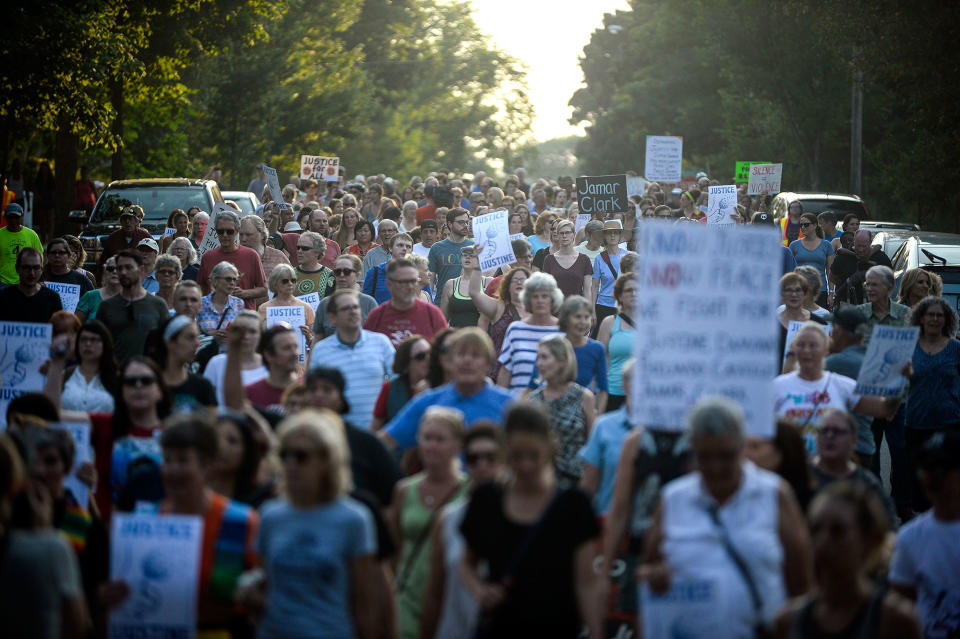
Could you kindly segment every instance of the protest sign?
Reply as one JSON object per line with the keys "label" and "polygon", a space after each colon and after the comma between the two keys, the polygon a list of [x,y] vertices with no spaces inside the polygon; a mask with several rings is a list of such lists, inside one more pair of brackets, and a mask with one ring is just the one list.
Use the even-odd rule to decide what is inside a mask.
{"label": "protest sign", "polygon": [[268,329],[281,322],[285,322],[293,328],[299,339],[299,363],[306,363],[306,338],[298,327],[306,325],[305,307],[299,306],[268,306],[266,309],[266,328]]}
{"label": "protest sign", "polygon": [[627,182],[627,196],[637,195],[642,196],[645,194],[646,182],[642,177],[636,176],[627,176],[626,180]]}
{"label": "protest sign", "polygon": [[48,281],[44,283],[47,288],[56,292],[60,297],[63,310],[73,313],[76,309],[80,296],[80,285]]}
{"label": "protest sign", "polygon": [[310,178],[332,182],[339,180],[339,157],[331,157],[307,155],[301,155],[301,159],[300,178]]}
{"label": "protest sign", "polygon": [[282,192],[281,188],[279,184],[278,177],[276,169],[264,165],[263,169],[265,176],[273,201],[279,204],[283,203]]}
{"label": "protest sign", "polygon": [[89,487],[77,478],[77,471],[82,464],[94,461],[90,435],[90,424],[83,422],[63,422],[61,423],[52,423],[51,427],[66,431],[74,442],[74,462],[70,474],[63,479],[64,487],[70,491],[80,506],[87,508],[89,496]]}
{"label": "protest sign", "polygon": [[778,302],[782,257],[775,229],[736,226],[721,234],[699,224],[673,225],[649,221],[643,225],[636,275],[641,295],[634,311],[636,364],[632,387],[633,418],[638,422],[660,429],[683,430],[688,410],[703,395],[724,395],[738,403],[745,412],[747,432],[760,436],[772,436],[774,407],[773,380],[777,373],[778,324],[773,320]]}
{"label": "protest sign", "polygon": [[203,528],[203,518],[196,516],[113,513],[110,541],[110,578],[115,581],[124,581],[129,587],[130,594],[123,602],[111,609],[109,616],[109,634],[110,638],[145,637],[166,637],[191,638],[196,636],[197,622],[196,616]]}
{"label": "protest sign", "polygon": [[772,194],[779,193],[781,188],[782,172],[782,164],[752,164],[749,170],[748,195],[756,195],[765,193]]}
{"label": "protest sign", "polygon": [[580,214],[591,215],[597,213],[609,214],[618,212],[625,213],[633,206],[627,195],[627,180],[626,175],[610,175],[606,176],[581,176],[576,179],[577,196]]}
{"label": "protest sign", "polygon": [[197,254],[201,256],[207,251],[211,249],[220,247],[219,237],[216,232],[216,222],[219,215],[224,211],[240,215],[237,211],[230,206],[222,202],[218,202],[214,206],[208,223],[201,241],[198,246]]}
{"label": "protest sign", "polygon": [[694,637],[714,637],[718,628],[724,627],[722,600],[724,594],[717,580],[690,575],[681,576],[671,575],[670,588],[663,594],[654,594],[645,581],[639,583],[642,614],[643,636],[665,638]]}
{"label": "protest sign", "polygon": [[[790,350],[793,339],[795,338],[800,328],[806,323],[801,321],[791,320],[788,324],[786,336],[784,343],[784,349],[782,354],[781,365],[786,362],[786,358],[787,354]],[[828,336],[832,336],[832,324],[829,323],[822,326]]]}
{"label": "protest sign", "polygon": [[579,213],[576,218],[575,225],[575,231],[578,232],[593,218],[590,214]]}
{"label": "protest sign", "polygon": [[296,296],[296,298],[310,305],[315,312],[320,302],[320,297],[317,291],[304,295]]}
{"label": "protest sign", "polygon": [[710,186],[708,189],[708,202],[707,223],[711,225],[731,225],[736,223],[730,216],[736,213],[737,197],[737,190],[735,185],[727,185],[723,186]]}
{"label": "protest sign", "polygon": [[738,184],[743,183],[749,183],[749,174],[750,166],[756,164],[771,164],[768,162],[737,161],[735,164],[735,177],[734,182]]}
{"label": "protest sign", "polygon": [[907,380],[901,373],[907,363],[911,361],[917,344],[920,326],[902,327],[875,325],[870,340],[857,380],[856,394],[885,397],[898,397],[903,391]]}
{"label": "protest sign", "polygon": [[516,259],[510,239],[509,226],[509,214],[507,210],[503,209],[489,212],[472,220],[472,225],[475,243],[481,251],[479,255],[480,270],[484,272],[514,263]]}
{"label": "protest sign", "polygon": [[163,237],[167,237],[176,233],[177,229],[173,228],[167,227],[164,230]]}
{"label": "protest sign", "polygon": [[682,177],[682,144],[683,138],[678,136],[646,136],[646,151],[644,176],[648,181],[671,182],[680,182]]}
{"label": "protest sign", "polygon": [[526,239],[527,236],[524,233],[520,232],[522,233],[513,234],[508,237],[511,242],[518,239]]}
{"label": "protest sign", "polygon": [[42,391],[45,381],[45,377],[38,370],[48,358],[52,337],[52,325],[45,323],[14,322],[0,321],[0,424],[5,426],[7,407],[11,400],[25,393]]}

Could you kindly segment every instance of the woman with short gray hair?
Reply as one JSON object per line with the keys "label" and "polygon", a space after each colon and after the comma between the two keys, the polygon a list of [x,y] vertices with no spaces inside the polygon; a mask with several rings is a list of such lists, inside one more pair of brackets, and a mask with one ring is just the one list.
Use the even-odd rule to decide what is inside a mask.
{"label": "woman with short gray hair", "polygon": [[545,273],[533,273],[524,283],[520,298],[524,310],[529,313],[528,317],[511,323],[506,331],[498,360],[501,365],[497,378],[497,384],[510,390],[514,395],[518,395],[526,389],[532,377],[539,341],[544,337],[557,333],[557,320],[554,314],[560,307],[563,297],[553,276]]}
{"label": "woman with short gray hair", "polygon": [[155,296],[162,298],[167,304],[169,309],[173,310],[174,292],[175,286],[180,281],[182,274],[182,270],[180,261],[176,256],[168,254],[162,254],[157,257],[154,267],[154,270],[159,286]]}
{"label": "woman with short gray hair", "polygon": [[[271,273],[278,264],[290,264],[289,260],[284,252],[273,247],[267,245],[268,237],[267,227],[263,220],[255,215],[246,215],[241,222],[239,236],[240,244],[257,252],[262,264],[265,277],[269,280]],[[265,296],[254,301],[257,306],[267,301],[269,297]]]}
{"label": "woman with short gray hair", "polygon": [[227,328],[240,311],[244,310],[245,306],[243,300],[231,294],[237,289],[240,278],[238,269],[231,262],[222,261],[212,269],[210,280],[211,293],[201,298],[201,308],[197,316],[197,322],[203,332],[208,335],[213,337],[224,347]]}
{"label": "woman with short gray hair", "polygon": [[199,271],[199,267],[198,263],[199,259],[197,252],[193,245],[191,240],[187,238],[175,238],[167,249],[166,254],[172,255],[178,258],[180,262],[181,272],[181,279],[196,281],[197,275]]}
{"label": "woman with short gray hair", "polygon": [[274,307],[304,307],[306,321],[304,325],[300,327],[300,332],[304,334],[307,340],[307,346],[311,343],[313,336],[308,327],[312,327],[315,319],[315,311],[311,305],[295,297],[295,289],[297,281],[297,275],[292,266],[288,264],[279,264],[273,270],[268,281],[269,290],[274,294],[274,298],[258,306],[258,312],[261,318],[265,322],[267,318],[267,308]]}

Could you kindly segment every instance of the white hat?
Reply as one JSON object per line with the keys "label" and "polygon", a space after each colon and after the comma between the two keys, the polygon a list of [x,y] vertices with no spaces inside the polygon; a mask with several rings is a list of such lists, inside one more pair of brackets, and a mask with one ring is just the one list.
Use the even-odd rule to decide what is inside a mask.
{"label": "white hat", "polygon": [[151,238],[145,238],[138,243],[137,248],[146,246],[159,254],[159,246],[155,240]]}
{"label": "white hat", "polygon": [[291,221],[286,224],[284,228],[284,232],[299,232],[303,230],[299,223],[295,221]]}

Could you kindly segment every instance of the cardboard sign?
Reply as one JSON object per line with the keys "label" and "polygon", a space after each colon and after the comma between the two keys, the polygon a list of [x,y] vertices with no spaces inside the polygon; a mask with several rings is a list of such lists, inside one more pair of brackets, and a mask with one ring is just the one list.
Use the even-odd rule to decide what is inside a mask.
{"label": "cardboard sign", "polygon": [[[790,351],[791,345],[799,330],[805,322],[792,320],[788,324],[786,336],[784,343],[784,348],[781,361],[781,367],[786,361],[787,353]],[[832,335],[832,322],[822,326],[828,336]]]}
{"label": "cardboard sign", "polygon": [[62,423],[50,423],[51,427],[66,431],[72,438],[75,448],[74,463],[70,475],[66,476],[63,481],[64,487],[72,493],[78,504],[85,508],[88,508],[89,496],[89,487],[77,478],[77,472],[80,466],[86,463],[94,461],[90,432],[91,428],[90,423],[80,422],[64,422]]}
{"label": "cardboard sign", "polygon": [[651,181],[676,183],[681,181],[682,175],[682,144],[683,138],[678,136],[646,136],[645,175],[646,180]]}
{"label": "cardboard sign", "polygon": [[636,275],[639,286],[638,304],[634,310],[636,367],[631,390],[634,421],[662,430],[684,430],[691,406],[703,395],[723,395],[738,403],[745,412],[747,433],[768,437],[774,433],[774,378],[777,374],[779,327],[774,319],[779,297],[782,256],[775,229],[736,226],[720,234],[701,224],[674,225],[648,221],[643,228]]}
{"label": "cardboard sign", "polygon": [[46,377],[38,371],[48,358],[52,337],[52,326],[48,323],[12,322],[0,321],[0,422],[5,428],[7,406],[11,400],[25,393],[42,391]]}
{"label": "cardboard sign", "polygon": [[589,214],[578,213],[576,218],[575,225],[575,232],[579,232],[593,217]]}
{"label": "cardboard sign", "polygon": [[305,307],[300,306],[268,306],[266,309],[266,328],[269,329],[273,326],[279,323],[284,322],[290,325],[294,330],[299,339],[299,354],[298,361],[303,365],[306,361],[306,338],[298,328],[306,325]]}
{"label": "cardboard sign", "polygon": [[735,185],[727,185],[725,186],[710,186],[708,189],[708,201],[707,222],[710,225],[732,225],[736,223],[730,216],[736,213],[737,199],[737,190]]}
{"label": "cardboard sign", "polygon": [[301,155],[301,159],[300,178],[311,178],[331,182],[335,182],[339,180],[339,157],[330,157],[307,155]]}
{"label": "cardboard sign", "polygon": [[276,169],[263,165],[263,169],[265,176],[273,201],[279,204],[284,202],[281,188],[279,184],[278,177]]}
{"label": "cardboard sign", "polygon": [[769,162],[736,161],[735,166],[735,177],[734,182],[738,184],[743,183],[749,183],[749,170],[751,165],[758,164],[769,164]]}
{"label": "cardboard sign", "polygon": [[627,213],[632,207],[632,203],[628,200],[626,175],[610,175],[606,176],[581,176],[576,179],[577,197],[580,214],[593,215],[602,213],[602,218],[612,213]]}
{"label": "cardboard sign", "polygon": [[44,282],[44,285],[49,289],[57,292],[60,297],[63,309],[71,313],[75,312],[80,298],[80,285],[55,282]]}
{"label": "cardboard sign", "polygon": [[764,193],[773,194],[779,193],[781,188],[782,172],[782,164],[753,164],[750,168],[748,187],[748,195],[756,195]]}
{"label": "cardboard sign", "polygon": [[197,516],[114,513],[112,521],[110,543],[110,578],[128,583],[130,596],[109,613],[109,637],[195,637],[197,626],[196,614],[203,527],[203,519]]}
{"label": "cardboard sign", "polygon": [[475,242],[481,251],[479,255],[480,270],[484,272],[514,263],[516,259],[510,239],[509,226],[509,213],[505,210],[496,210],[477,217],[472,220],[472,226]]}
{"label": "cardboard sign", "polygon": [[627,176],[627,197],[637,195],[642,196],[645,194],[646,182],[642,177],[636,176]]}
{"label": "cardboard sign", "polygon": [[902,327],[875,325],[867,349],[857,380],[856,394],[885,397],[899,397],[908,380],[900,373],[913,356],[919,336],[920,326]]}

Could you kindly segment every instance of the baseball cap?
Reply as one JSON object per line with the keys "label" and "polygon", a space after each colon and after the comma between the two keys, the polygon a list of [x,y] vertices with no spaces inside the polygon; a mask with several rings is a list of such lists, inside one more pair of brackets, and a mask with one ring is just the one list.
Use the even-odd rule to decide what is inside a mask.
{"label": "baseball cap", "polygon": [[149,248],[158,253],[159,253],[159,247],[157,243],[154,239],[150,238],[145,238],[138,243],[137,248],[144,247]]}
{"label": "baseball cap", "polygon": [[14,203],[9,203],[4,212],[6,216],[23,216],[23,211],[22,207],[18,204]]}
{"label": "baseball cap", "polygon": [[438,230],[439,226],[437,221],[433,219],[427,219],[422,222],[420,226],[421,230],[427,228]]}
{"label": "baseball cap", "polygon": [[126,207],[121,210],[120,215],[121,218],[125,216],[132,216],[136,217],[136,213],[134,211],[131,207]]}
{"label": "baseball cap", "polygon": [[751,219],[751,224],[768,224],[773,225],[775,223],[772,217],[769,213],[763,212],[755,212]]}
{"label": "baseball cap", "polygon": [[855,334],[858,328],[867,322],[866,316],[854,306],[846,305],[836,310],[831,321],[848,333]]}

